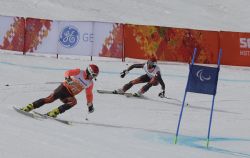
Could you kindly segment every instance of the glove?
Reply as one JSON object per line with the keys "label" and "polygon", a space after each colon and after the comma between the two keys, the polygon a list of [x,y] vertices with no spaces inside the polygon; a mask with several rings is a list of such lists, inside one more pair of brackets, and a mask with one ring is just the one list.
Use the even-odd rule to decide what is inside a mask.
{"label": "glove", "polygon": [[165,96],[165,90],[163,90],[163,91],[158,94],[158,95],[160,98],[164,98]]}
{"label": "glove", "polygon": [[123,70],[120,74],[120,77],[123,78],[124,78],[126,74],[128,74],[129,71],[126,69],[127,70]]}
{"label": "glove", "polygon": [[89,113],[93,113],[94,111],[93,103],[92,105],[88,106],[88,111]]}
{"label": "glove", "polygon": [[73,81],[70,76],[69,77],[65,77],[65,80],[67,84],[72,85],[73,83]]}

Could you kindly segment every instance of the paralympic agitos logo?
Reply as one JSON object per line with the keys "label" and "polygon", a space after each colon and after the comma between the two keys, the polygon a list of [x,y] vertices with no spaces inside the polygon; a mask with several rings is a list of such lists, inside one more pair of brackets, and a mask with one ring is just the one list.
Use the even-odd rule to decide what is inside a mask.
{"label": "paralympic agitos logo", "polygon": [[203,81],[207,81],[211,79],[211,75],[205,73],[204,70],[205,69],[201,69],[196,72],[196,76],[199,80],[203,82]]}

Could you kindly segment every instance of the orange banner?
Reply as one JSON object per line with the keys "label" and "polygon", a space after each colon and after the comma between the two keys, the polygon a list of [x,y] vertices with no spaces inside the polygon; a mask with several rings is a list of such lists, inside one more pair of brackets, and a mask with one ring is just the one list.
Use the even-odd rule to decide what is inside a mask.
{"label": "orange banner", "polygon": [[250,33],[229,32],[220,32],[220,43],[223,50],[222,60],[221,63],[225,65],[245,66],[250,66]]}
{"label": "orange banner", "polygon": [[4,29],[0,31],[6,31],[4,35],[3,36],[3,40],[1,44],[0,42],[0,49],[23,52],[24,43],[25,39],[24,35],[25,33],[25,19],[22,17],[13,17],[1,16],[1,29]]}
{"label": "orange banner", "polygon": [[124,30],[124,51],[125,57],[144,59],[146,59],[152,56],[156,56],[159,60],[166,61],[173,61],[190,62],[192,57],[193,51],[195,47],[198,49],[197,53],[197,57],[195,62],[202,63],[212,64],[217,63],[218,54],[219,46],[219,33],[215,31],[206,31],[186,29],[174,28],[154,26],[132,25],[125,25]]}

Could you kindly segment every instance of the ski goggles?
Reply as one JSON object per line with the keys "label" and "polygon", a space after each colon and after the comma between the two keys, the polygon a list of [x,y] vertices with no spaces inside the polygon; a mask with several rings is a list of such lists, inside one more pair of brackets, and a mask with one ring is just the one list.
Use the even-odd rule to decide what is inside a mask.
{"label": "ski goggles", "polygon": [[157,64],[157,62],[148,61],[147,63],[148,67],[155,67]]}
{"label": "ski goggles", "polygon": [[90,77],[93,79],[97,79],[96,78],[98,74],[94,73],[92,69],[88,67],[87,69],[87,73],[89,76]]}

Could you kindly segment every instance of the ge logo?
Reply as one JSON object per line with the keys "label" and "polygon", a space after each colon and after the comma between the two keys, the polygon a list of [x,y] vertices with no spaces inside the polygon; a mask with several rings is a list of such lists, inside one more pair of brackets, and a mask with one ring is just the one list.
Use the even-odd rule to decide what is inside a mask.
{"label": "ge logo", "polygon": [[61,31],[60,35],[59,40],[62,45],[63,46],[67,48],[71,48],[77,45],[78,42],[80,37],[79,32],[77,28],[73,26],[67,26]]}

